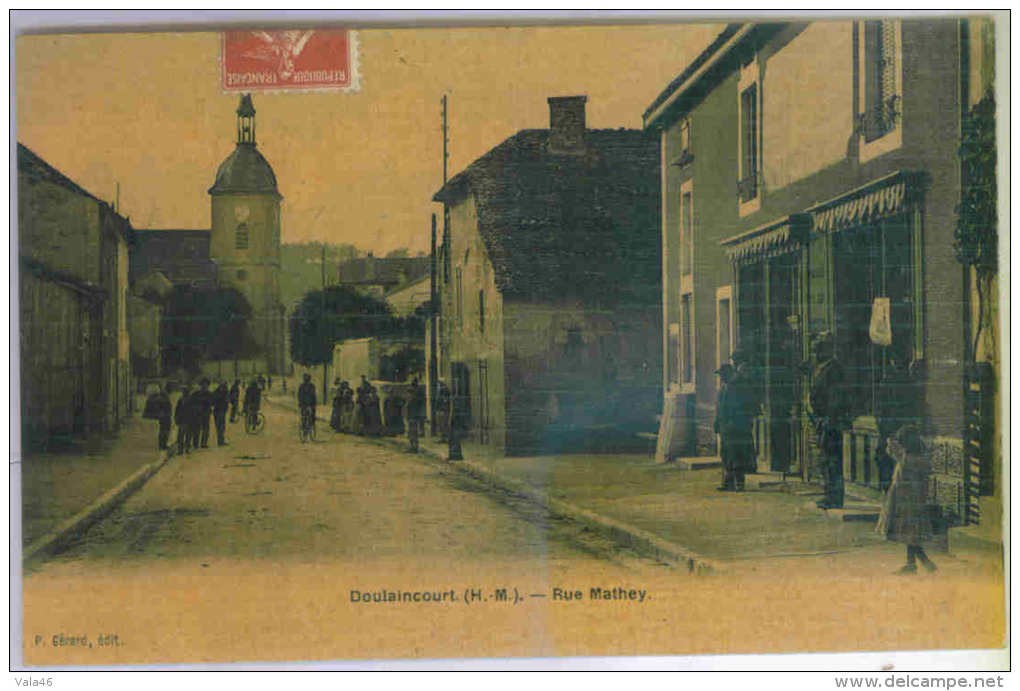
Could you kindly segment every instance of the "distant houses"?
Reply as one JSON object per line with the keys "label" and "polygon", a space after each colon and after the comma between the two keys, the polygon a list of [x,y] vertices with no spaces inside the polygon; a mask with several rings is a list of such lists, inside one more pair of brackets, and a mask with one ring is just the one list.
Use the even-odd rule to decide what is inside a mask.
{"label": "distant houses", "polygon": [[550,128],[518,132],[457,174],[433,197],[447,208],[449,223],[444,229],[438,281],[441,301],[438,372],[469,410],[469,439],[500,453],[539,453],[632,440],[639,429],[654,429],[660,400],[661,354],[660,263],[658,137],[639,131],[586,129],[584,96],[550,98]]}
{"label": "distant houses", "polygon": [[430,276],[431,260],[427,257],[375,257],[370,251],[367,257],[351,258],[338,264],[337,273],[339,284],[351,287],[367,295],[383,299],[388,295]]}

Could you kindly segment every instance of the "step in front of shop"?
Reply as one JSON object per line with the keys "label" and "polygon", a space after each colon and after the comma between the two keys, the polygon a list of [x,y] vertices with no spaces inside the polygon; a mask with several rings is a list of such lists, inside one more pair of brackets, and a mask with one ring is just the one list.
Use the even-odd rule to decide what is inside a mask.
{"label": "step in front of shop", "polygon": [[704,470],[722,467],[721,459],[716,456],[706,457],[680,457],[676,459],[676,465],[679,470],[687,470],[691,471],[700,470]]}

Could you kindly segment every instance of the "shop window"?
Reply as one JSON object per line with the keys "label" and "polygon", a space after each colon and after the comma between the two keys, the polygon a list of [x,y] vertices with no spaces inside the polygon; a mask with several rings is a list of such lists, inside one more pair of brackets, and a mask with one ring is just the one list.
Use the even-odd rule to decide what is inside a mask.
{"label": "shop window", "polygon": [[[898,217],[875,224],[842,232],[835,238],[835,278],[836,356],[843,365],[848,387],[853,391],[854,415],[875,415],[882,378],[894,369],[910,362],[914,348],[915,333],[911,307],[912,277],[910,226],[906,217]],[[871,339],[870,324],[875,298],[889,299],[890,346],[877,344]]]}
{"label": "shop window", "polygon": [[902,114],[902,90],[901,41],[900,22],[895,20],[861,21],[858,25],[859,47],[859,69],[860,73],[859,94],[860,111],[857,116],[857,126],[861,139],[861,160],[865,161],[893,149],[898,148],[901,142],[900,129]]}

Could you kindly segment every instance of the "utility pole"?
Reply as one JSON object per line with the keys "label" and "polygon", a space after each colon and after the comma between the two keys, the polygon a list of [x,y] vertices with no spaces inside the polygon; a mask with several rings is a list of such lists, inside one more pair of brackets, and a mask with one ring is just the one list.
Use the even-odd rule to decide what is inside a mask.
{"label": "utility pole", "polygon": [[437,224],[436,215],[434,212],[431,216],[431,280],[429,317],[430,329],[430,359],[428,367],[430,402],[430,408],[431,433],[434,438],[436,434],[436,402],[438,383],[437,349],[438,343],[437,332],[438,318],[437,295]]}
{"label": "utility pole", "polygon": [[[469,392],[461,390],[461,384],[456,376],[452,376],[449,383],[451,396],[451,408],[449,417],[448,444],[448,460],[463,460],[460,437],[462,432],[459,425],[464,424],[460,417],[463,406],[460,397],[467,396]],[[442,97],[442,129],[443,143],[442,178],[444,188],[448,180],[449,140],[448,107],[448,98],[445,93]],[[444,201],[443,208],[443,231],[444,267],[449,260],[450,246],[450,223],[449,206]]]}
{"label": "utility pole", "polygon": [[323,364],[323,375],[322,400],[327,400],[327,374],[328,364],[332,354],[332,349],[330,339],[330,333],[326,311],[326,247],[323,241],[321,255],[321,271],[322,285],[321,300],[322,320],[323,336],[326,354],[326,358]]}
{"label": "utility pole", "polygon": [[441,100],[442,108],[442,119],[443,151],[443,156],[442,165],[443,169],[442,176],[444,186],[447,181],[447,170],[449,153],[448,152],[448,127],[447,104],[447,97],[444,93]]}
{"label": "utility pole", "polygon": [[[431,408],[430,412],[432,436],[437,435],[436,422],[436,401],[438,394],[438,382],[439,378],[438,365],[438,344],[439,314],[440,310],[438,294],[437,266],[437,222],[436,215],[432,213],[431,224],[431,281],[430,306],[431,356],[429,366],[429,380]],[[442,165],[442,182],[445,187],[448,175],[448,131],[447,94],[441,96]],[[446,221],[447,217],[444,204],[444,251],[450,250],[446,245]]]}

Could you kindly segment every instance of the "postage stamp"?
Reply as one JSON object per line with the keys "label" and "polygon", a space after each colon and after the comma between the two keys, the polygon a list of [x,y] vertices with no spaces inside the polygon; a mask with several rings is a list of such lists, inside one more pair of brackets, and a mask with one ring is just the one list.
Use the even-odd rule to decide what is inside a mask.
{"label": "postage stamp", "polygon": [[306,29],[302,30],[239,30],[222,32],[222,89],[227,92],[258,91],[262,92],[324,90],[358,91],[360,87],[358,69],[357,32],[347,29]]}

